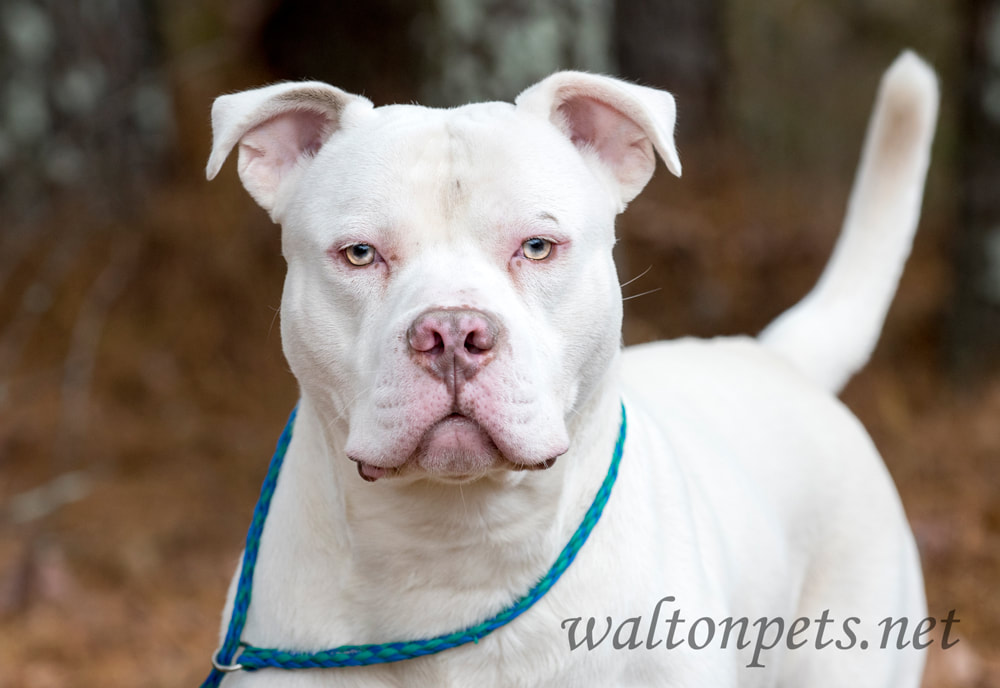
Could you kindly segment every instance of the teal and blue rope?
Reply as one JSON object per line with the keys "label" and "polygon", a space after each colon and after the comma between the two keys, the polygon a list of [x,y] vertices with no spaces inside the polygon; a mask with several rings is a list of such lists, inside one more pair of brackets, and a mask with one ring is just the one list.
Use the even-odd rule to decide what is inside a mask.
{"label": "teal and blue rope", "polygon": [[[294,410],[279,441],[256,508],[249,533],[234,608],[224,644],[215,657],[215,664],[222,666],[233,666],[234,658],[240,669],[250,671],[266,668],[297,669],[371,665],[399,661],[436,653],[471,642],[476,642],[519,616],[545,595],[571,564],[598,521],[609,498],[617,476],[627,430],[625,409],[622,403],[620,427],[608,473],[579,526],[546,575],[522,598],[492,618],[464,630],[417,641],[343,646],[321,652],[303,653],[256,647],[239,642],[250,601],[253,572],[261,533],[294,421]],[[215,688],[222,679],[224,673],[214,668],[201,688]],[[236,659],[236,651],[243,650]]]}

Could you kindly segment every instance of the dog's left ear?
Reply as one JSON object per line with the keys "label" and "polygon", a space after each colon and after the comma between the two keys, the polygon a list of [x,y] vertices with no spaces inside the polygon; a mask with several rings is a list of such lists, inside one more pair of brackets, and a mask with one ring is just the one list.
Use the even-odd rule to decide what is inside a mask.
{"label": "dog's left ear", "polygon": [[515,101],[517,108],[548,119],[583,152],[595,153],[617,182],[620,190],[622,207],[636,196],[649,181],[655,168],[655,148],[673,174],[681,176],[681,166],[674,143],[673,131],[676,117],[676,107],[673,97],[667,92],[640,86],[609,77],[563,70],[554,74],[522,92]]}

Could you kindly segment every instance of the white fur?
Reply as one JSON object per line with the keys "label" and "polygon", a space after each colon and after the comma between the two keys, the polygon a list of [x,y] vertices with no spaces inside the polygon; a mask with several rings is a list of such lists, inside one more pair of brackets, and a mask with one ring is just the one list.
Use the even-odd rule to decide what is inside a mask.
{"label": "white fur", "polygon": [[[614,217],[650,177],[654,147],[676,174],[681,171],[672,139],[673,103],[670,96],[595,75],[560,72],[522,94],[516,105],[489,103],[441,111],[411,106],[371,107],[334,89],[330,109],[297,103],[293,84],[227,97],[212,112],[216,141],[207,173],[212,177],[237,142],[264,153],[239,170],[248,190],[283,224],[283,249],[289,267],[281,309],[285,352],[302,389],[299,417],[264,532],[244,640],[258,646],[312,651],[341,645],[416,639],[465,628],[508,606],[546,572],[576,527],[607,471],[624,398],[630,427],[618,481],[600,523],[562,580],[525,615],[477,643],[403,663],[351,669],[238,673],[226,677],[226,686],[901,686],[918,686],[923,658],[915,651],[772,650],[764,668],[747,668],[751,650],[569,650],[564,618],[648,616],[659,598],[674,596],[685,618],[740,616],[858,616],[872,626],[886,616],[924,616],[922,582],[914,544],[892,483],[863,428],[835,398],[796,369],[813,359],[779,356],[781,337],[774,334],[765,348],[753,339],[683,340],[620,350],[621,298],[611,254]],[[426,309],[475,309],[501,324],[493,360],[469,381],[444,383],[421,371],[407,345],[407,327]],[[491,465],[421,462],[436,446],[428,440],[451,407],[475,421],[498,449]],[[359,242],[378,248],[380,259],[361,269],[347,263],[340,249]],[[558,242],[550,260],[530,262],[519,247],[534,236]],[[547,471],[512,471],[510,465],[534,466],[554,452],[562,455]],[[372,484],[362,481],[348,454],[382,476]],[[869,145],[865,158],[879,169],[882,148]],[[843,263],[869,259],[861,249],[838,258]],[[875,256],[871,271],[896,270]],[[901,168],[927,160],[909,152]],[[456,432],[460,447],[481,441]],[[305,108],[323,118],[286,116]]]}
{"label": "white fur", "polygon": [[877,343],[882,326],[912,244],[917,225],[937,116],[938,102],[937,80],[931,68],[912,52],[902,54],[883,77],[840,238],[831,259],[815,288],[798,304],[781,315],[758,336],[763,343],[790,360],[832,392],[837,392],[868,360]]}

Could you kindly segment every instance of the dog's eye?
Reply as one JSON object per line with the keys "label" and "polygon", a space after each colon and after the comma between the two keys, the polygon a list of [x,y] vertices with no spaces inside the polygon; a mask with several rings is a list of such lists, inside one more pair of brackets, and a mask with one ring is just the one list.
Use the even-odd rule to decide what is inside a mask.
{"label": "dog's eye", "polygon": [[359,266],[369,265],[374,261],[377,254],[376,250],[370,244],[360,243],[349,246],[342,250],[346,258],[352,265]]}
{"label": "dog's eye", "polygon": [[553,243],[546,239],[536,237],[527,240],[522,245],[522,250],[525,257],[531,260],[538,261],[546,259],[550,254],[552,249]]}

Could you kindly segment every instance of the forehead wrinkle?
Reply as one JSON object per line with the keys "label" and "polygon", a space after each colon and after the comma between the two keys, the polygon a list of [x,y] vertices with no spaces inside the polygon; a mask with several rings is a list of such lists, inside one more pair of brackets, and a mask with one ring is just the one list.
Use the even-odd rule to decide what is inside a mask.
{"label": "forehead wrinkle", "polygon": [[409,198],[412,212],[405,213],[413,221],[430,224],[428,228],[440,238],[455,238],[460,235],[460,227],[473,220],[468,214],[471,188],[475,181],[469,174],[477,156],[476,130],[468,131],[465,113],[458,111],[439,111],[443,116],[424,127],[407,133],[400,143],[411,152],[398,161],[402,166],[398,173]]}
{"label": "forehead wrinkle", "polygon": [[442,218],[454,232],[461,224],[470,236],[481,236],[485,230],[487,236],[492,236],[492,222],[507,215],[501,206],[518,197],[516,193],[503,193],[501,189],[511,182],[501,180],[511,172],[509,142],[502,142],[504,130],[500,123],[508,122],[513,107],[505,103],[484,103],[464,106],[447,111],[445,129],[447,133],[448,165],[446,174],[441,178],[438,194]]}
{"label": "forehead wrinkle", "polygon": [[445,126],[448,138],[448,169],[442,180],[440,191],[440,202],[443,216],[445,220],[452,221],[456,216],[459,206],[463,205],[468,195],[467,185],[463,185],[462,176],[458,169],[468,156],[461,154],[467,152],[468,144],[464,139],[459,130],[452,121],[448,121]]}

